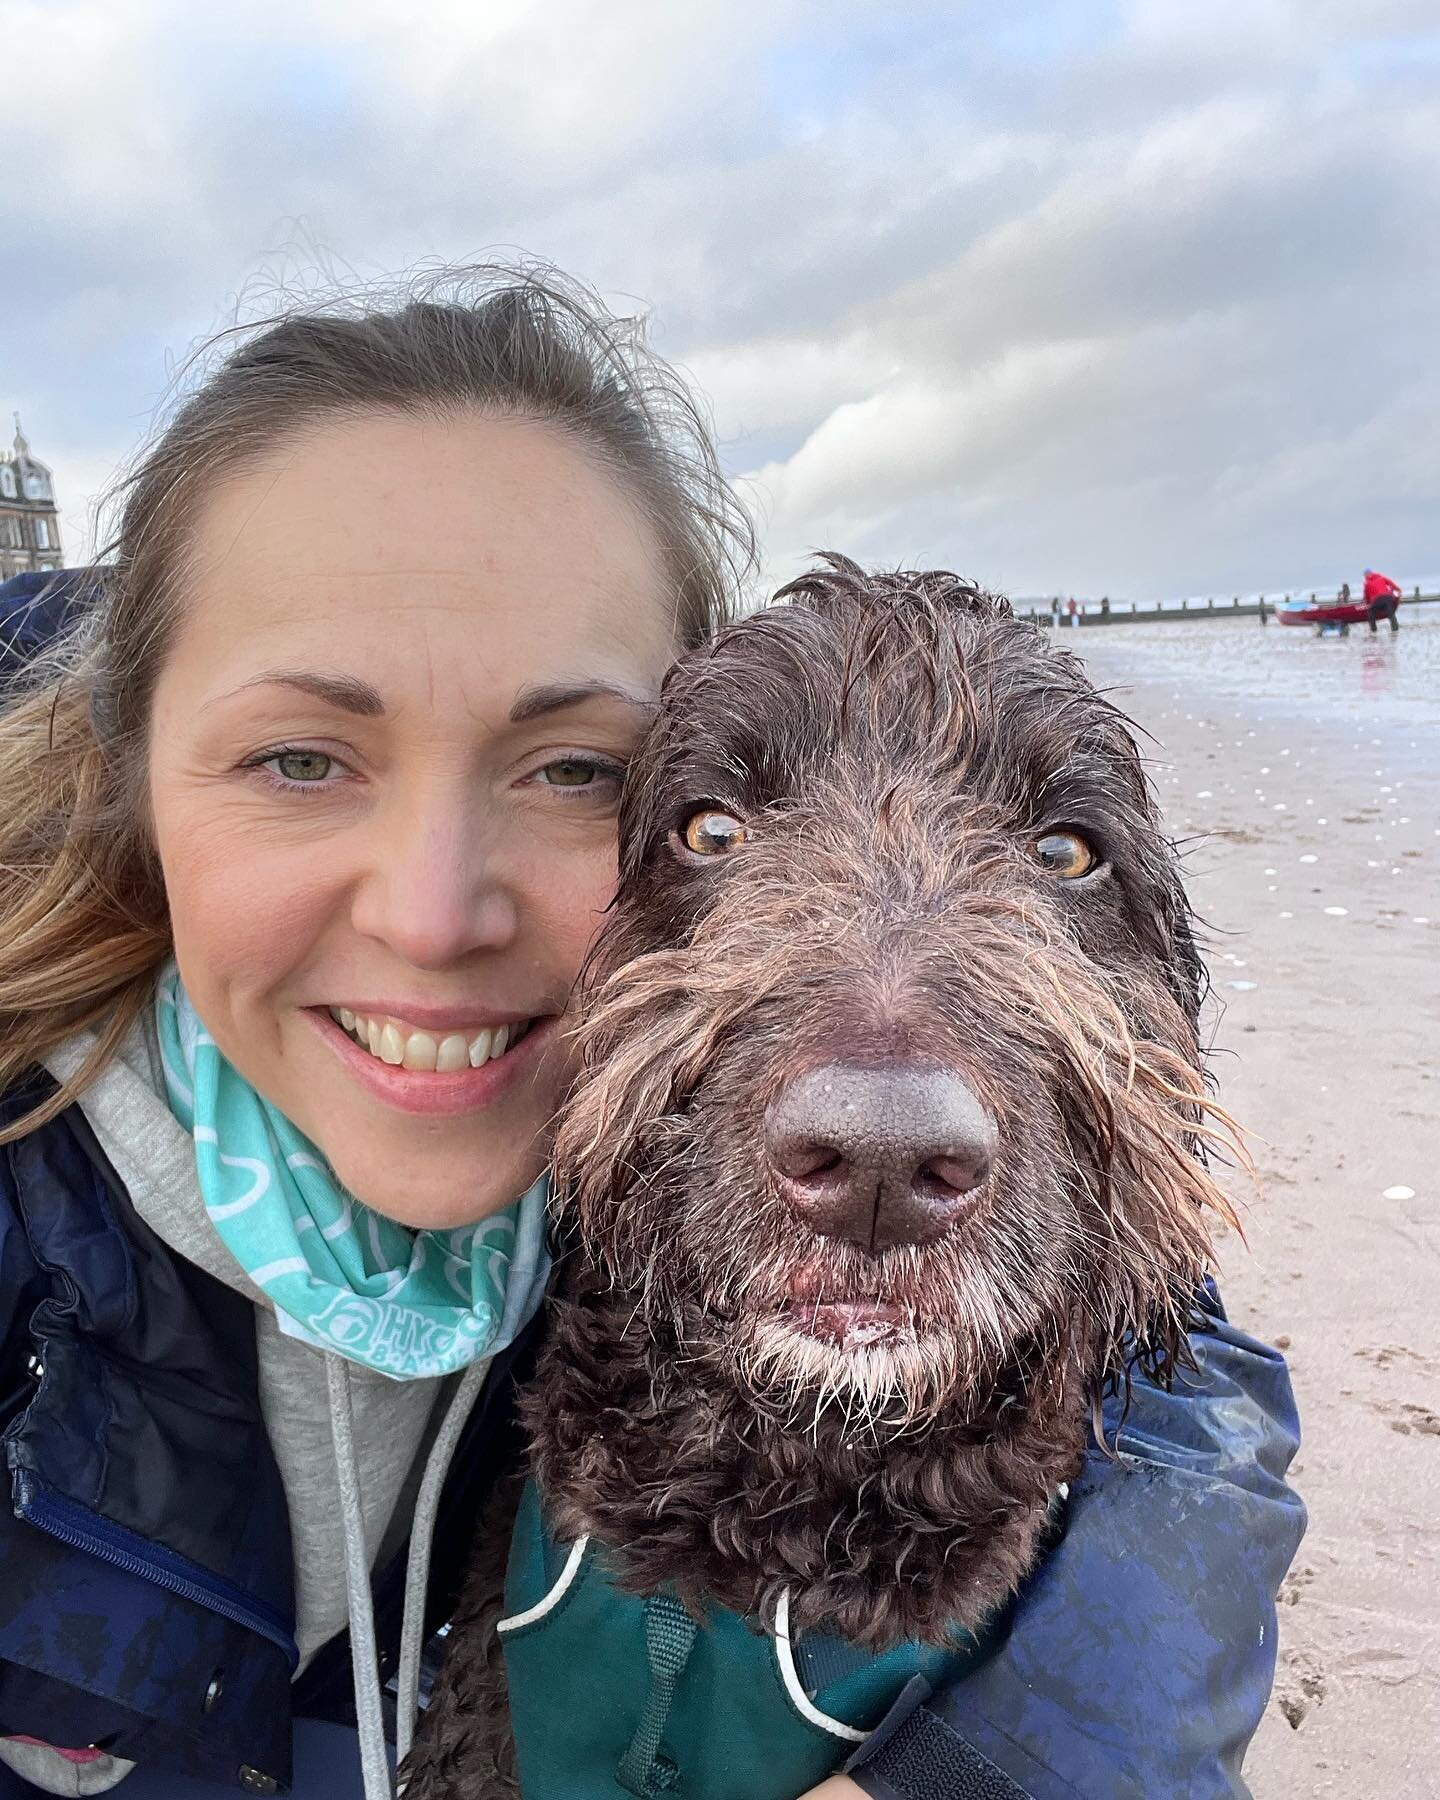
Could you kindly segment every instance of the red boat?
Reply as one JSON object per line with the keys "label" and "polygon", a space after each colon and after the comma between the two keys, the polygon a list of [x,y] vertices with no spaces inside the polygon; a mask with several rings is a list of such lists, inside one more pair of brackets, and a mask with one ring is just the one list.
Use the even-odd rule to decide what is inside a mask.
{"label": "red boat", "polygon": [[1397,626],[1396,613],[1404,592],[1397,583],[1377,571],[1366,568],[1362,593],[1353,599],[1347,583],[1334,601],[1308,604],[1302,601],[1289,601],[1276,609],[1281,623],[1289,625],[1310,625],[1322,632],[1334,629],[1344,633],[1351,624],[1368,623],[1372,632],[1382,620],[1388,621],[1393,631]]}
{"label": "red boat", "polygon": [[1368,623],[1372,603],[1354,599],[1347,602],[1333,601],[1314,604],[1294,601],[1277,607],[1276,615],[1280,623],[1287,625],[1303,625],[1321,628]]}
{"label": "red boat", "polygon": [[1379,624],[1389,619],[1391,630],[1395,629],[1395,612],[1400,602],[1392,598],[1366,600],[1360,599],[1311,603],[1293,600],[1275,607],[1275,615],[1281,624],[1314,627],[1318,633],[1333,630],[1346,632],[1352,624]]}

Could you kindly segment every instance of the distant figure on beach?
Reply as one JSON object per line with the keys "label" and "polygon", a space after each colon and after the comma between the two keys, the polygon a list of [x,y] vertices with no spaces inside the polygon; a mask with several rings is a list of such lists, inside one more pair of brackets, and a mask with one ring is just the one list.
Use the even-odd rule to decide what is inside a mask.
{"label": "distant figure on beach", "polygon": [[1262,594],[1259,599],[1259,618],[1262,628],[1268,624],[1268,610],[1265,598]]}
{"label": "distant figure on beach", "polygon": [[1398,631],[1398,603],[1403,596],[1403,590],[1395,581],[1377,571],[1366,568],[1362,596],[1367,608],[1367,616],[1370,634],[1375,635],[1380,618],[1388,618],[1392,633]]}
{"label": "distant figure on beach", "polygon": [[1052,623],[1055,627],[1059,627],[1061,612],[1061,598],[1057,595],[1052,599],[1051,606]]}
{"label": "distant figure on beach", "polygon": [[1351,591],[1348,582],[1342,584],[1338,597],[1339,604],[1349,604],[1351,600]]}
{"label": "distant figure on beach", "polygon": [[1073,628],[1077,626],[1078,622],[1078,612],[1076,600],[1072,595],[1068,601],[1067,609],[1070,627]]}

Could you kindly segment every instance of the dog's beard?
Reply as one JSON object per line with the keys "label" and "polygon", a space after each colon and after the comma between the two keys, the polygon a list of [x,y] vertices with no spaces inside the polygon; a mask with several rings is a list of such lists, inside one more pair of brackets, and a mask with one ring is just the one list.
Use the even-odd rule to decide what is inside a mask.
{"label": "dog's beard", "polygon": [[784,1432],[818,1435],[824,1420],[833,1413],[842,1423],[844,1437],[892,1438],[920,1429],[965,1400],[976,1383],[953,1337],[906,1322],[888,1328],[874,1342],[840,1342],[809,1329],[791,1315],[752,1320],[733,1349],[733,1377],[760,1410],[776,1419]]}
{"label": "dog's beard", "polygon": [[664,1275],[652,1270],[649,1301],[666,1311],[684,1353],[716,1366],[764,1417],[785,1431],[812,1435],[838,1424],[843,1437],[891,1438],[921,1430],[942,1417],[951,1425],[991,1420],[1016,1391],[1017,1370],[1042,1381],[1047,1367],[1068,1365],[1078,1242],[1067,1262],[1063,1246],[1070,1234],[1054,1227],[1064,1205],[1058,1197],[1034,1218],[1048,1229],[1030,1231],[1016,1212],[1002,1222],[986,1203],[967,1227],[936,1245],[898,1247],[875,1257],[852,1245],[812,1243],[798,1256],[791,1238],[733,1233],[720,1256],[712,1226],[671,1241]]}
{"label": "dog's beard", "polygon": [[[1048,1083],[1043,1068],[988,1082],[1019,1097],[1008,1109],[1001,1157],[971,1208],[938,1243],[894,1247],[879,1254],[804,1230],[774,1191],[756,1131],[736,1131],[736,1118],[761,1119],[771,1071],[792,1061],[772,1046],[766,1063],[755,1030],[707,1046],[711,1060],[681,1109],[663,1111],[637,1084],[614,1079],[632,1043],[644,1074],[643,1045],[653,1028],[630,1033],[628,1045],[580,1087],[562,1138],[566,1164],[578,1170],[574,1219],[583,1251],[615,1291],[634,1297],[633,1330],[664,1330],[682,1361],[705,1362],[769,1420],[813,1433],[826,1423],[882,1436],[994,1418],[1019,1399],[1023,1382],[1049,1384],[1061,1369],[1093,1387],[1113,1375],[1136,1344],[1168,1350],[1180,1334],[1182,1303],[1208,1265],[1205,1206],[1226,1217],[1229,1205],[1190,1150],[1189,1131],[1213,1135],[1185,1112],[1209,1108],[1192,1067],[1161,1043],[1122,1036],[1106,1061],[1064,1065]],[[601,1155],[607,1131],[620,1142]],[[687,974],[687,997],[702,985]]]}
{"label": "dog's beard", "polygon": [[[807,930],[787,912],[791,885],[751,894],[737,881],[682,950],[643,950],[611,971],[591,1002],[583,1075],[562,1121],[556,1149],[581,1250],[611,1290],[633,1303],[627,1335],[663,1334],[678,1360],[664,1375],[677,1390],[719,1380],[763,1426],[831,1445],[853,1433],[880,1440],[939,1424],[973,1438],[1069,1399],[1070,1383],[1093,1390],[1118,1369],[1135,1341],[1156,1342],[1168,1357],[1181,1334],[1180,1302],[1204,1273],[1209,1253],[1203,1208],[1228,1209],[1190,1147],[1206,1102],[1184,1019],[1155,992],[1149,1007],[1173,1029],[1138,1035],[1114,985],[1025,900],[973,896],[970,914],[945,913],[947,931],[964,924],[965,980],[956,980],[957,944],[941,954],[933,922],[883,946],[906,980],[860,979],[835,953],[862,961],[863,933]],[[910,1053],[955,1070],[1001,1119],[1000,1153],[984,1184],[942,1239],[875,1251],[811,1229],[781,1197],[762,1134],[768,1105],[787,1079],[828,1054],[837,1019],[875,1056]],[[766,895],[780,913],[761,930]]]}

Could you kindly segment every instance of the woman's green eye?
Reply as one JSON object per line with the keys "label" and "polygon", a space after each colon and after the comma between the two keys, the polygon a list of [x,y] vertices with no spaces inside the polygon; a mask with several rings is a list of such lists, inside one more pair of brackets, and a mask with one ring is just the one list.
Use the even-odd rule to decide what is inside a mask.
{"label": "woman's green eye", "polygon": [[283,752],[271,759],[283,778],[297,784],[314,784],[323,782],[333,767],[334,759],[324,753],[302,750]]}
{"label": "woman's green eye", "polygon": [[601,773],[596,764],[578,759],[561,759],[545,766],[542,773],[548,785],[569,788],[581,788],[595,784]]}

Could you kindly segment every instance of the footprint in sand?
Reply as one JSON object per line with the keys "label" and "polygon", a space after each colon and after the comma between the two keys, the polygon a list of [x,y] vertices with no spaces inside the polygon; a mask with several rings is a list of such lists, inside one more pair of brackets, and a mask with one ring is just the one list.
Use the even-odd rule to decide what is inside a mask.
{"label": "footprint in sand", "polygon": [[1312,1707],[1323,1702],[1326,1696],[1327,1684],[1325,1673],[1313,1652],[1303,1649],[1289,1649],[1282,1652],[1281,1667],[1276,1688],[1276,1705],[1293,1729],[1298,1729]]}
{"label": "footprint in sand", "polygon": [[1297,1568],[1292,1568],[1283,1581],[1276,1599],[1281,1605],[1295,1606],[1315,1577],[1315,1571],[1313,1567],[1307,1565]]}
{"label": "footprint in sand", "polygon": [[1358,1676],[1374,1684],[1382,1686],[1399,1686],[1426,1675],[1426,1668],[1422,1660],[1401,1651],[1382,1647],[1371,1646],[1361,1648],[1340,1657],[1334,1666],[1342,1676]]}
{"label": "footprint in sand", "polygon": [[1440,1416],[1426,1406],[1410,1403],[1402,1403],[1392,1407],[1377,1407],[1392,1430],[1403,1435],[1415,1434],[1440,1437]]}
{"label": "footprint in sand", "polygon": [[1427,1372],[1433,1371],[1434,1365],[1431,1360],[1407,1346],[1386,1344],[1375,1346],[1363,1346],[1355,1350],[1352,1354],[1381,1368],[1389,1367],[1398,1363],[1412,1365]]}

